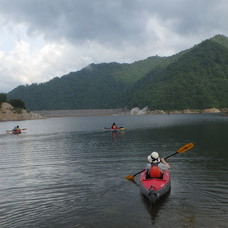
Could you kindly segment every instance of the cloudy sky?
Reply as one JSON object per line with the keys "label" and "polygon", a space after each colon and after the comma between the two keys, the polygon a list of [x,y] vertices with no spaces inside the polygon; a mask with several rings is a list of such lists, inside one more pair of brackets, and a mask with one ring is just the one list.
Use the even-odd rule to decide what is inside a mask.
{"label": "cloudy sky", "polygon": [[72,71],[77,71],[91,63],[111,62],[128,63],[144,59],[150,56],[169,56],[191,47],[196,44],[217,34],[228,36],[228,0],[124,0],[0,0],[0,92],[8,92],[20,85],[45,82],[55,77],[59,77]]}

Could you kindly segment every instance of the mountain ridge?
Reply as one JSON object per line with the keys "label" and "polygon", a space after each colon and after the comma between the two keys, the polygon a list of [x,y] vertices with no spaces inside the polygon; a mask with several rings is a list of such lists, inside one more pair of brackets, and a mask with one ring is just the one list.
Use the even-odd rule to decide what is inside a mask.
{"label": "mountain ridge", "polygon": [[227,102],[228,86],[228,67],[226,63],[228,62],[228,38],[222,35],[217,35],[188,49],[171,56],[166,57],[152,56],[144,60],[137,61],[129,64],[124,63],[122,64],[114,62],[110,63],[91,64],[79,71],[72,72],[59,78],[55,78],[45,83],[38,84],[34,84],[27,86],[19,86],[6,95],[10,98],[21,98],[25,103],[27,108],[32,110],[93,109],[120,108],[124,107],[131,108],[136,106],[141,107],[147,106],[151,109],[161,109],[166,110],[170,109],[205,108],[224,108],[228,106]]}

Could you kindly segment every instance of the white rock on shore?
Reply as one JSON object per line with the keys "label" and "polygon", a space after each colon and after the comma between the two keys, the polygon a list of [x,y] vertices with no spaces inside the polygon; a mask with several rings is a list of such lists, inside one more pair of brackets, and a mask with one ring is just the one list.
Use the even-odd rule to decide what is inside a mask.
{"label": "white rock on shore", "polygon": [[24,120],[39,119],[43,119],[44,117],[36,113],[26,111],[25,109],[22,109],[20,112],[15,110],[9,103],[3,102],[0,109],[0,121],[15,121]]}
{"label": "white rock on shore", "polygon": [[144,115],[150,112],[150,111],[147,106],[142,109],[140,109],[137,107],[131,109],[130,112],[131,115]]}

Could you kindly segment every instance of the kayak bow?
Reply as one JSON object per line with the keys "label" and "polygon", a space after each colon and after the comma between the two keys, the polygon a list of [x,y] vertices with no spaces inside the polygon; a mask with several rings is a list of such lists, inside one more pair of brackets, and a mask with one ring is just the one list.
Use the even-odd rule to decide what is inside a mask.
{"label": "kayak bow", "polygon": [[160,198],[161,197],[170,191],[171,187],[170,175],[170,171],[168,170],[164,170],[163,176],[162,179],[154,178],[147,178],[146,180],[146,171],[141,172],[140,176],[139,177],[139,188],[143,196],[145,197],[153,204],[159,200]]}

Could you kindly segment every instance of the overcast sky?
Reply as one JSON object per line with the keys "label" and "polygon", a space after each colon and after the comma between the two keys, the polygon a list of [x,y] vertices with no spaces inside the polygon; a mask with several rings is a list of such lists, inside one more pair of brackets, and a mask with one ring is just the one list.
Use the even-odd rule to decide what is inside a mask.
{"label": "overcast sky", "polygon": [[0,0],[0,92],[8,92],[20,85],[45,82],[55,77],[59,77],[72,71],[77,71],[92,63],[110,62],[129,63],[139,60],[145,59],[150,56],[169,56],[191,47],[217,34],[228,36],[228,0],[223,0]]}

